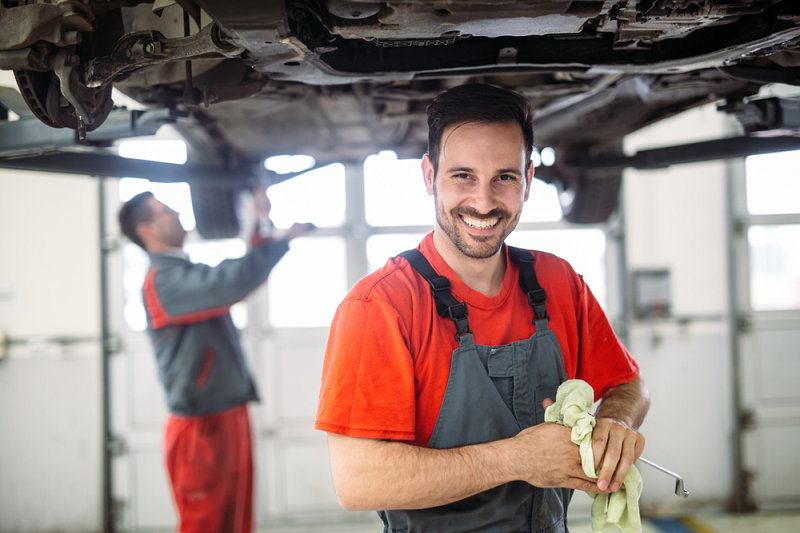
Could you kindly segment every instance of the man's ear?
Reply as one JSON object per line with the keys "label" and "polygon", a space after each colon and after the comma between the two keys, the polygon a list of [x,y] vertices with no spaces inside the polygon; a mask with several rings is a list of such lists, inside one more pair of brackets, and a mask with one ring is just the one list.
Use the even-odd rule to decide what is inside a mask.
{"label": "man's ear", "polygon": [[155,229],[153,224],[149,222],[142,222],[137,225],[135,232],[138,236],[145,245],[145,248],[148,249],[152,241],[155,236]]}
{"label": "man's ear", "polygon": [[528,168],[526,174],[526,181],[525,188],[524,201],[527,201],[529,197],[532,179],[534,179],[534,166],[532,162],[528,162]]}
{"label": "man's ear", "polygon": [[434,194],[434,188],[435,172],[432,164],[428,154],[425,154],[422,160],[421,167],[427,193],[431,196],[435,195]]}

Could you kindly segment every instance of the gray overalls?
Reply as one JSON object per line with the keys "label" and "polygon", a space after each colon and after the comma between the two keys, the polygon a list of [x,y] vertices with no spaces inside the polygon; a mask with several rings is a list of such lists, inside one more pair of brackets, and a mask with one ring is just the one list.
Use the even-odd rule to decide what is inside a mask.
{"label": "gray overalls", "polygon": [[[430,284],[439,315],[452,319],[456,326],[459,346],[453,353],[449,378],[437,421],[428,446],[437,449],[446,449],[510,438],[526,428],[544,422],[543,399],[555,398],[557,388],[566,378],[561,351],[556,336],[548,327],[544,291],[537,282],[531,253],[509,247],[510,257],[520,265],[520,284],[534,310],[535,333],[532,337],[503,346],[484,346],[475,344],[468,325],[466,304],[456,300],[449,291],[449,281],[436,273],[418,250],[410,250],[401,254]],[[391,510],[379,512],[387,533],[446,532],[515,532],[546,533],[567,532],[566,513],[572,489],[537,488],[523,481],[515,481],[447,505],[428,509],[404,511]]]}

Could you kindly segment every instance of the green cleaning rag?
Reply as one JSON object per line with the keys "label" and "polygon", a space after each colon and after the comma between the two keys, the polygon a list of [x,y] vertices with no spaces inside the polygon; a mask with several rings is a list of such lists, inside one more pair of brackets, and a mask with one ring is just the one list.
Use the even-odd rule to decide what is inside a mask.
{"label": "green cleaning rag", "polygon": [[[593,389],[588,383],[577,379],[563,382],[558,389],[555,403],[546,409],[545,422],[553,422],[572,428],[571,440],[580,446],[580,451],[584,473],[591,478],[597,479],[597,474],[594,470],[594,460],[592,446],[592,432],[596,422],[590,411],[593,404]],[[642,478],[635,466],[631,467],[624,481],[625,489],[609,494],[586,493],[594,499],[591,512],[593,532],[600,533],[617,526],[624,533],[641,533],[641,523],[638,502],[642,489]]]}

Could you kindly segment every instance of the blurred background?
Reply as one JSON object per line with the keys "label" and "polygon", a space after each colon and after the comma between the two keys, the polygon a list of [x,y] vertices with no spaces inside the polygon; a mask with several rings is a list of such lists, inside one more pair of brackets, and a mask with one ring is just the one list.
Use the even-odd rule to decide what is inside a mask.
{"label": "blurred background", "polygon": [[[536,180],[516,231],[508,238],[508,244],[551,252],[566,258],[587,281],[640,366],[652,396],[652,408],[641,430],[648,440],[644,456],[683,477],[690,498],[676,498],[674,478],[639,463],[645,485],[640,504],[649,531],[800,531],[800,452],[800,386],[800,152],[787,152],[672,166],[661,170],[624,170],[618,210],[604,223],[575,225],[563,220],[556,187]],[[122,203],[145,189],[180,213],[183,226],[191,232],[185,250],[193,260],[212,264],[244,254],[254,215],[247,200],[241,203],[242,234],[233,238],[204,239],[196,232],[189,184],[0,169],[0,431],[0,532],[173,531],[176,519],[161,456],[162,427],[166,410],[146,329],[140,289],[149,263],[145,253],[121,236],[115,217]],[[344,513],[337,504],[331,480],[325,434],[312,430],[328,327],[339,302],[356,281],[398,253],[415,246],[433,226],[433,201],[425,194],[418,159],[405,159],[383,150],[360,161],[343,161],[302,173],[303,158],[278,158],[266,163],[275,175],[288,170],[294,176],[267,188],[277,229],[298,221],[314,222],[319,231],[296,240],[263,287],[231,310],[263,399],[251,408],[256,439],[257,515],[260,531],[380,531],[375,513]],[[704,140],[735,134],[740,125],[708,104],[624,137],[625,153]],[[184,164],[187,147],[176,132],[163,126],[156,135],[116,142],[119,155]],[[584,531],[591,500],[576,493],[570,512],[576,531]],[[543,169],[552,155],[539,145],[535,161]],[[0,85],[14,87],[9,72],[0,72]]]}

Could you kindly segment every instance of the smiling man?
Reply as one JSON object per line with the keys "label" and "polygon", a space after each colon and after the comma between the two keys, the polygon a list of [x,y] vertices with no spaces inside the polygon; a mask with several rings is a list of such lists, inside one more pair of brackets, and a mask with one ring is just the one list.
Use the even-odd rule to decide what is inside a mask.
{"label": "smiling man", "polygon": [[[534,174],[530,159],[533,144],[532,115],[528,101],[517,93],[487,85],[475,84],[456,87],[440,95],[428,108],[429,144],[422,167],[427,192],[435,197],[436,225],[418,247],[389,260],[384,267],[360,281],[339,307],[331,329],[325,359],[316,428],[327,432],[334,483],[341,506],[350,510],[377,510],[388,532],[566,532],[566,510],[574,488],[598,493],[619,491],[626,474],[644,449],[644,437],[636,431],[648,410],[649,398],[634,360],[614,334],[605,315],[581,277],[565,261],[547,253],[510,248],[503,243],[516,226]],[[578,447],[570,441],[570,429],[544,421],[544,409],[551,404],[559,384],[574,377],[588,381],[600,401],[592,446],[600,476],[595,480],[584,475]]]}

